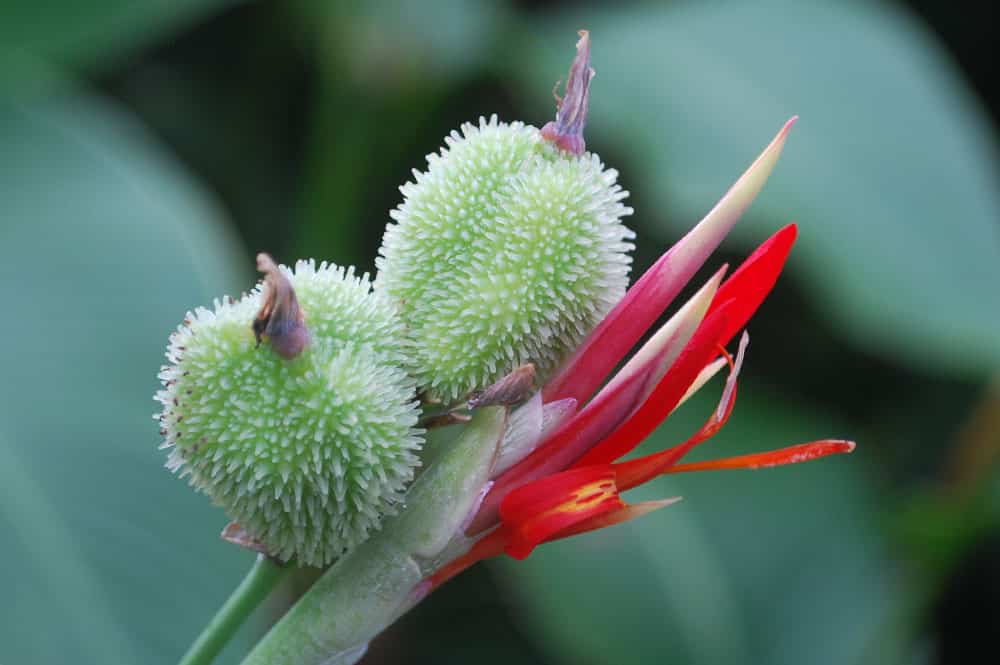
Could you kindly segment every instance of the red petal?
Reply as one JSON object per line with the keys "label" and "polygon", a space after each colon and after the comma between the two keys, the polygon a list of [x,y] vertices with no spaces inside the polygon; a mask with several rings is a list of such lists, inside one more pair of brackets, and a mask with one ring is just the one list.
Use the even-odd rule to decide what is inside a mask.
{"label": "red petal", "polygon": [[721,344],[725,345],[743,328],[773,288],[782,270],[797,236],[797,228],[795,224],[790,224],[777,232],[757,248],[723,284],[717,293],[709,310],[709,315],[728,301],[735,301],[735,306],[729,307],[729,324],[721,338]]}
{"label": "red petal", "polygon": [[567,468],[621,424],[642,405],[668,369],[679,357],[697,331],[720,283],[725,269],[717,272],[633,357],[598,394],[595,398],[526,457],[499,475],[470,527],[469,533],[473,534],[496,523],[498,503],[511,488]]}
{"label": "red petal", "polygon": [[497,523],[500,504],[513,489],[566,469],[586,450],[620,423],[630,411],[645,385],[645,373],[635,376],[633,381],[623,382],[603,396],[600,401],[595,400],[558,429],[553,435],[526,457],[497,478],[482,502],[476,516],[470,523],[466,533],[473,536]]}
{"label": "red petal", "polygon": [[[747,322],[773,288],[794,243],[798,228],[793,224],[782,228],[760,246],[720,288],[711,305],[702,327],[706,327],[710,320],[724,310],[727,320],[718,337],[718,344],[726,344]],[[640,416],[638,412],[609,437],[577,462],[576,466],[599,463],[608,463],[627,453],[655,428],[677,404],[702,368],[714,357],[714,351],[705,360],[690,379],[680,377],[670,378],[676,368],[671,368],[661,382],[678,381],[684,384],[679,396],[673,398],[678,389],[676,385],[662,388],[665,394],[669,391],[670,402],[665,399],[660,404],[670,404],[659,413],[645,404],[640,408],[648,410],[645,416],[649,419],[640,423],[632,423]],[[637,440],[631,432],[639,425],[638,431],[644,432]],[[656,421],[650,428],[649,421]]]}
{"label": "red petal", "polygon": [[662,314],[694,273],[707,258],[708,252],[698,263],[683,271],[682,275],[676,276],[671,262],[675,246],[666,253],[630,288],[624,297],[585,339],[571,357],[547,383],[543,389],[544,402],[571,397],[581,404],[585,403],[627,353]]}
{"label": "red petal", "polygon": [[[647,376],[643,380],[646,384],[644,390],[637,398],[634,406],[623,415],[631,414],[649,395],[656,385],[688,344],[705,318],[725,274],[728,270],[728,265],[724,265],[662,326],[656,331],[600,391],[590,404],[598,402],[606,392],[615,388],[621,381],[630,381],[636,373],[641,372]],[[652,373],[646,372],[652,365],[656,370]]]}
{"label": "red petal", "polygon": [[[511,528],[505,524],[498,527],[475,543],[467,553],[446,564],[439,569],[424,582],[426,588],[422,590],[421,596],[432,591],[477,562],[497,556],[506,550],[511,538]],[[675,503],[680,500],[680,496],[667,499],[624,505],[582,520],[548,537],[546,542],[572,536],[622,523]]]}
{"label": "red petal", "polygon": [[856,445],[853,441],[835,440],[822,440],[791,446],[777,450],[714,460],[677,465],[665,471],[665,473],[676,473],[698,471],[732,469],[757,469],[804,462],[835,454],[851,453]]}
{"label": "red petal", "polygon": [[705,319],[685,349],[659,382],[647,399],[628,420],[576,462],[574,468],[598,464],[608,464],[631,451],[659,425],[674,408],[701,371],[717,354],[720,337],[728,327],[728,313],[730,306],[726,305],[719,308]]}
{"label": "red petal", "polygon": [[[797,117],[792,117],[772,141],[702,221],[663,255],[629,290],[623,299],[590,334],[544,388],[544,401],[549,402],[568,397],[576,398],[579,404],[584,404],[614,368],[662,313],[728,233],[762,188],[778,160],[789,132]],[[733,327],[737,330],[742,327],[742,323]]]}
{"label": "red petal", "polygon": [[653,478],[666,472],[694,447],[716,434],[730,417],[734,406],[737,390],[737,379],[748,340],[745,333],[741,340],[739,352],[735,364],[727,354],[731,370],[717,408],[699,430],[684,443],[666,450],[636,459],[614,465],[617,471],[619,487],[624,491],[644,483]]}
{"label": "red petal", "polygon": [[539,544],[577,523],[624,506],[615,484],[615,473],[610,464],[566,471],[523,485],[510,492],[501,503],[500,513],[503,524],[510,529],[510,537],[505,550],[513,558],[523,559]]}

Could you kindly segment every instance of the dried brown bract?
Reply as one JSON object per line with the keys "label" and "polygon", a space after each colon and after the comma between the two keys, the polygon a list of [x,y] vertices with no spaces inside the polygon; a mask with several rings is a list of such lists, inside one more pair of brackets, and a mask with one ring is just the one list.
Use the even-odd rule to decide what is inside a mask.
{"label": "dried brown bract", "polygon": [[579,30],[580,38],[576,46],[577,52],[570,69],[567,79],[565,97],[560,99],[554,92],[558,104],[556,120],[548,123],[541,130],[542,137],[571,154],[580,155],[585,151],[585,142],[583,134],[587,118],[590,82],[596,72],[590,66],[590,43],[588,30]]}
{"label": "dried brown bract", "polygon": [[535,364],[528,363],[517,368],[487,388],[473,395],[468,402],[469,407],[473,409],[491,406],[513,406],[524,401],[531,395],[535,377]]}
{"label": "dried brown bract", "polygon": [[265,291],[264,302],[252,325],[258,346],[264,338],[268,339],[273,350],[285,359],[293,359],[301,353],[309,342],[309,332],[304,321],[304,313],[300,307],[294,290],[290,282],[270,256],[264,252],[257,255],[257,269],[264,274]]}

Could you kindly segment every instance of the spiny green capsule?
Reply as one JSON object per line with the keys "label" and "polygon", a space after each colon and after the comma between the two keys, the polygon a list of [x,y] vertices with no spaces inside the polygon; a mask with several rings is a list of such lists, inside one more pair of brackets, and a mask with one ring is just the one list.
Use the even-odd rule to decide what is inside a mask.
{"label": "spiny green capsule", "polygon": [[605,167],[598,155],[585,152],[583,135],[591,75],[588,37],[583,31],[557,118],[541,130],[520,122],[500,123],[495,116],[451,133],[440,153],[428,155],[426,172],[413,171],[414,181],[402,185],[403,203],[392,212],[377,261],[376,290],[391,295],[406,322],[412,345],[411,370],[428,396],[451,401],[488,386],[519,365],[534,363],[542,380],[582,339],[623,295],[628,279],[632,233],[620,220],[633,212],[621,202],[629,195],[617,183],[617,171]]}
{"label": "spiny green capsule", "polygon": [[394,298],[408,327],[412,345],[412,370],[422,388],[432,396],[452,401],[491,384],[517,366],[532,362],[543,379],[623,295],[628,282],[632,233],[620,220],[633,211],[621,202],[628,194],[616,183],[617,171],[606,168],[595,153],[571,154],[545,139],[537,128],[518,122],[502,123],[495,116],[447,137],[441,153],[429,155],[427,172],[414,172],[414,181],[401,186],[405,201],[390,214],[396,223],[388,225],[380,252],[375,289]]}
{"label": "spiny green capsule", "polygon": [[285,560],[295,557],[301,564],[322,566],[365,539],[385,515],[393,512],[413,474],[421,442],[414,383],[403,368],[404,344],[402,327],[388,299],[372,292],[368,276],[325,264],[299,261],[293,271],[271,265],[266,285],[237,301],[216,302],[213,310],[198,308],[171,337],[157,400],[164,406],[159,418],[169,453],[167,467],[190,477],[190,483],[213,499],[273,556]]}

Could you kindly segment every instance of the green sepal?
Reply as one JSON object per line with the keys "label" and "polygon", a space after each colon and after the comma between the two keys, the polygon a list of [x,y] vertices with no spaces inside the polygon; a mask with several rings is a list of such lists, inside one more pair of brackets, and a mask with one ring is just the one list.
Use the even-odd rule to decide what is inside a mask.
{"label": "green sepal", "polygon": [[400,544],[415,555],[425,558],[432,558],[441,552],[449,543],[462,523],[474,509],[489,478],[506,425],[508,409],[504,407],[480,408],[446,453],[434,465],[427,469],[407,493],[403,511],[392,523],[394,534]]}

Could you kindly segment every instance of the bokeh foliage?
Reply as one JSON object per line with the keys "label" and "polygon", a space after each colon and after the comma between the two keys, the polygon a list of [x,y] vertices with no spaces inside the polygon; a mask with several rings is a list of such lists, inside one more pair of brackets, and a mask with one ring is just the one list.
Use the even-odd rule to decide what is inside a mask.
{"label": "bokeh foliage", "polygon": [[[0,414],[4,608],[0,611],[0,662],[171,663],[239,578],[251,558],[216,538],[225,517],[162,470],[151,398],[166,336],[189,308],[249,287],[252,252],[268,248],[285,261],[309,255],[369,269],[398,186],[458,123],[492,113],[541,125],[552,112],[551,84],[565,73],[577,27],[592,30],[596,70],[588,144],[618,168],[635,206],[639,270],[709,208],[788,115],[803,116],[773,179],[718,260],[737,259],[772,230],[794,218],[802,238],[782,284],[754,322],[745,382],[733,421],[700,455],[742,452],[824,436],[854,437],[862,444],[852,457],[774,471],[679,477],[636,492],[687,497],[667,511],[609,531],[542,548],[526,561],[472,571],[438,593],[375,644],[367,662],[712,663],[902,663],[949,653],[965,626],[986,620],[968,610],[1000,594],[974,582],[999,561],[1000,488],[994,468],[1000,399],[985,388],[1000,366],[1000,198],[995,131],[983,107],[939,42],[900,4],[768,1],[530,7],[506,2],[357,3],[105,0],[87,3],[12,2],[0,8],[0,286],[5,306]],[[693,430],[711,407],[709,394],[683,408],[647,446],[661,447]]]}

